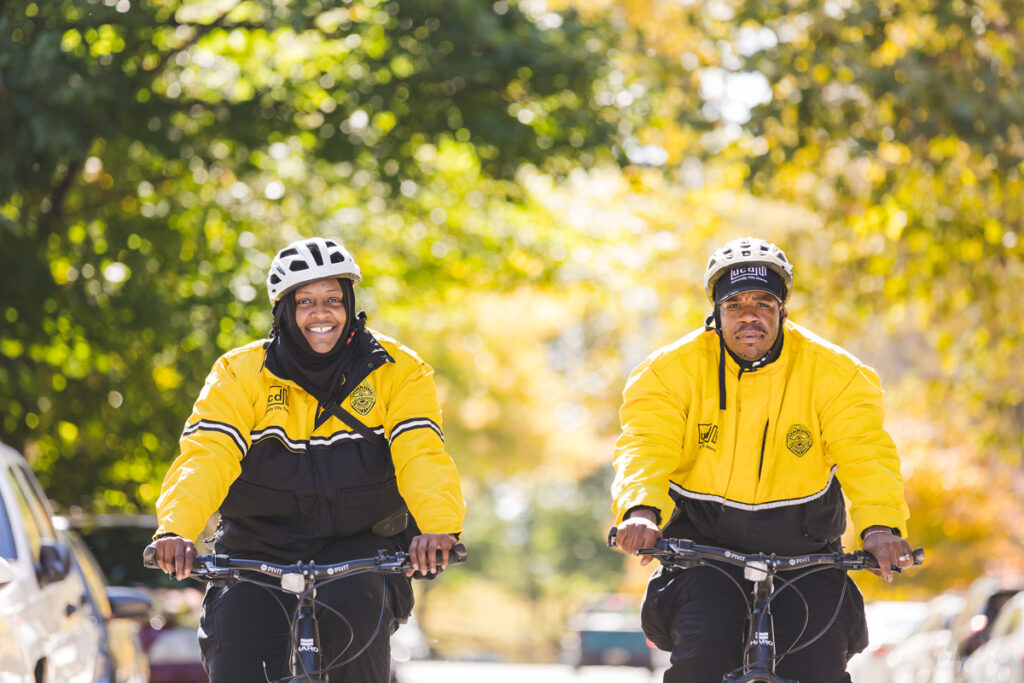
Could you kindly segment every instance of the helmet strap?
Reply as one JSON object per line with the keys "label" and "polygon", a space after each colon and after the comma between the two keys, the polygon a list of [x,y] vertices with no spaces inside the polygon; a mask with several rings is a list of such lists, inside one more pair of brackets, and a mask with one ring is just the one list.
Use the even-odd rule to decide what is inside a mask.
{"label": "helmet strap", "polygon": [[[760,358],[753,361],[748,361],[741,358],[732,351],[725,342],[721,327],[721,323],[719,307],[716,303],[713,313],[705,320],[705,331],[713,331],[718,335],[720,348],[718,374],[719,386],[719,410],[726,410],[725,363],[725,356],[727,352],[740,367],[740,376],[745,372],[756,370],[773,362],[780,356],[783,344],[783,329],[784,319],[780,307],[778,332],[771,348]],[[714,326],[710,326],[713,321]]]}

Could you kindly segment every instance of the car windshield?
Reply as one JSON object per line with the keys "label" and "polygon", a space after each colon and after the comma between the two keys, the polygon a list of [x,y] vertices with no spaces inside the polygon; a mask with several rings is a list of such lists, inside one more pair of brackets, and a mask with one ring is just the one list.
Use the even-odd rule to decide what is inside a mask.
{"label": "car windshield", "polygon": [[1009,589],[996,592],[990,599],[986,606],[984,613],[991,623],[1010,599],[1019,592],[1015,589]]}
{"label": "car windshield", "polygon": [[0,489],[0,557],[8,559],[14,559],[17,557],[15,541],[7,512],[6,506],[3,500],[3,493]]}

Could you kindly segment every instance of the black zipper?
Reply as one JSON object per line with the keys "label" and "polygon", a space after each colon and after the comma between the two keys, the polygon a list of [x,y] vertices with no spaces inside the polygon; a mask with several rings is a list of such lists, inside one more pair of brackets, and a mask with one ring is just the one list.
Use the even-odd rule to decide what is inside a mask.
{"label": "black zipper", "polygon": [[[314,495],[320,502],[320,507],[325,508],[328,514],[330,528],[334,529],[335,517],[335,512],[322,477],[312,443],[313,435],[311,431],[307,454],[308,470],[312,478]],[[321,424],[327,420],[331,413],[323,409],[318,401],[317,411],[319,415],[315,421],[319,423],[314,428],[314,433]],[[319,417],[323,417],[322,422]]]}
{"label": "black zipper", "polygon": [[762,442],[760,456],[758,475],[758,480],[760,480],[762,472],[763,466],[766,439],[769,420],[766,421],[762,438]]}

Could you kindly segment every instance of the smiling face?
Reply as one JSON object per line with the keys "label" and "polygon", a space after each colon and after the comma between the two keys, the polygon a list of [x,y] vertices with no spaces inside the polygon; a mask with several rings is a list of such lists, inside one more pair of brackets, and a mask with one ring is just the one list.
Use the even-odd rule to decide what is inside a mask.
{"label": "smiling face", "polygon": [[344,293],[337,279],[330,278],[303,285],[294,292],[296,325],[315,352],[323,354],[332,350],[342,335],[347,319],[347,313],[343,299]]}
{"label": "smiling face", "polygon": [[767,354],[776,340],[781,322],[787,317],[788,313],[779,300],[771,293],[758,290],[742,292],[726,299],[720,305],[720,313],[723,339],[730,350],[741,359],[748,361],[755,361]]}

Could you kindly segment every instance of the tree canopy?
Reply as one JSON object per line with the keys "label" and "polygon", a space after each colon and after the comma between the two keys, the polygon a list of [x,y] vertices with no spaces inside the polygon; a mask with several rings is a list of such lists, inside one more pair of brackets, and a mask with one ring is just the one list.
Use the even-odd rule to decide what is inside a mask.
{"label": "tree canopy", "polygon": [[6,244],[0,263],[6,273],[1,377],[4,440],[35,449],[38,463],[54,496],[70,502],[115,482],[142,486],[106,488],[110,506],[149,505],[187,406],[216,354],[268,329],[269,313],[261,292],[270,255],[289,239],[314,232],[339,235],[359,254],[374,288],[369,303],[394,312],[399,324],[414,300],[439,305],[449,287],[506,287],[520,279],[549,277],[549,244],[557,238],[529,218],[513,176],[522,164],[556,167],[558,158],[592,162],[609,156],[619,130],[633,115],[628,108],[598,102],[612,30],[602,23],[582,24],[574,13],[529,15],[518,7],[467,2],[123,2],[55,1],[5,4],[0,29],[12,38],[0,45],[0,127],[11,132],[0,156],[0,225]]}
{"label": "tree canopy", "polygon": [[[436,367],[448,444],[465,477],[479,570],[532,600],[563,598],[569,584],[598,589],[621,576],[621,558],[598,548],[608,518],[607,481],[619,396],[627,371],[650,351],[701,325],[709,310],[699,284],[708,253],[729,238],[756,233],[780,244],[797,267],[791,315],[876,367],[883,378],[912,506],[911,532],[944,559],[921,572],[921,589],[952,585],[981,570],[999,518],[1019,506],[1019,496],[990,495],[999,480],[1019,483],[1024,399],[1016,351],[1024,340],[1021,312],[1024,136],[1017,113],[1024,107],[1024,8],[1018,0],[683,0],[432,0],[13,0],[0,6],[0,268],[0,439],[26,452],[50,495],[63,506],[132,511],[151,508],[191,403],[217,355],[267,332],[271,320],[262,286],[272,253],[294,238],[318,233],[342,239],[365,273],[357,304],[370,312],[370,324],[406,341]],[[1021,563],[1019,542],[1004,534],[995,541],[1003,557]]]}

